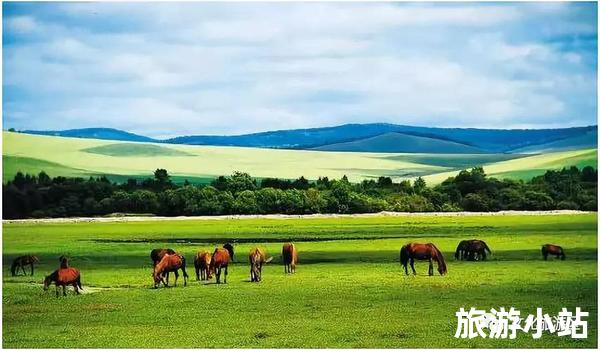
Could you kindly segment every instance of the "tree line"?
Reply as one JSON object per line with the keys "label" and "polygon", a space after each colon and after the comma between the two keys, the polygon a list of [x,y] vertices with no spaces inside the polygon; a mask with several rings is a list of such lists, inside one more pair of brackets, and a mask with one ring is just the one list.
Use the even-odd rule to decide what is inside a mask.
{"label": "tree line", "polygon": [[236,172],[230,176],[219,176],[208,185],[175,184],[165,169],[156,169],[154,177],[143,180],[131,179],[123,183],[110,182],[106,177],[75,178],[59,177],[52,178],[42,171],[37,175],[17,173],[12,180],[3,185],[3,219],[56,217],[93,216],[117,213],[152,214],[165,216],[196,215],[257,214],[368,213],[383,211],[412,212],[457,211],[541,210],[564,209],[597,210],[597,170],[589,166],[580,169],[573,167],[549,171],[528,181],[492,178],[487,176],[481,167],[465,170],[435,186],[428,186],[423,178],[394,182],[387,176],[355,183],[350,183],[345,176],[340,179],[322,177],[315,181],[309,181],[303,177],[293,180],[273,178],[255,179],[246,173]]}

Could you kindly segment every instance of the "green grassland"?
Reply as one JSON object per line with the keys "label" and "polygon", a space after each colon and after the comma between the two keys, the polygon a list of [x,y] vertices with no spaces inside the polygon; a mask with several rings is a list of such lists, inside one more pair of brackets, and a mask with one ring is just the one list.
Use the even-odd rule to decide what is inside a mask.
{"label": "green grassland", "polygon": [[[290,347],[384,347],[474,347],[597,348],[597,214],[555,216],[361,217],[293,219],[187,220],[97,223],[5,223],[3,238],[3,347]],[[513,306],[528,314],[540,307],[554,315],[563,307],[581,307],[590,313],[588,339],[574,339],[546,334],[538,341],[523,333],[515,340],[477,338],[468,340],[454,338],[457,308],[473,306],[483,309]],[[236,242],[236,262],[230,269],[227,286],[191,281],[186,287],[151,289],[149,250],[161,246],[169,246],[185,254],[188,260],[188,273],[193,274],[192,255],[200,249],[210,250],[228,240]],[[418,276],[404,276],[397,260],[400,246],[410,241],[434,242],[446,256],[449,273],[445,276],[426,277],[427,263],[416,263]],[[81,269],[85,295],[55,299],[53,291],[43,292],[40,283],[44,275],[56,268],[60,254],[71,255],[72,265]],[[485,238],[493,252],[487,262],[456,262],[451,255],[459,240],[474,237]],[[250,283],[246,252],[255,245],[264,247],[275,260],[264,269],[262,283]],[[14,256],[33,253],[40,256],[41,264],[33,277],[10,277],[6,268]],[[283,241],[296,241],[300,254],[300,264],[295,275],[284,275],[279,252]],[[540,246],[548,241],[565,246],[566,261],[541,259]]]}
{"label": "green grassland", "polygon": [[220,175],[228,175],[236,171],[248,172],[256,178],[273,177],[292,179],[302,176],[315,181],[320,175],[338,179],[347,174],[349,180],[357,182],[365,179],[389,176],[395,180],[425,176],[429,183],[433,184],[441,182],[461,169],[477,165],[484,165],[487,173],[496,176],[522,178],[522,171],[555,169],[578,164],[597,164],[596,150],[582,150],[550,153],[537,155],[477,154],[415,154],[336,152],[205,146],[138,143],[32,135],[8,132],[3,132],[3,182],[13,178],[17,171],[36,173],[44,169],[50,176],[82,176],[106,174],[122,179],[129,177],[148,177],[157,168],[164,168],[179,179],[190,178],[192,182],[202,182]]}

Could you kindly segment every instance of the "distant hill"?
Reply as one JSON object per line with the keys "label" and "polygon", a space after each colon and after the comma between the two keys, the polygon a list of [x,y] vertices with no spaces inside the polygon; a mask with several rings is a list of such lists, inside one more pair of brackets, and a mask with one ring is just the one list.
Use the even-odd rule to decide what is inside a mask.
{"label": "distant hill", "polygon": [[[24,131],[24,133],[58,136],[141,142],[158,142],[176,144],[250,147],[267,148],[333,150],[376,152],[399,152],[409,146],[413,153],[451,153],[445,146],[466,150],[469,146],[474,153],[513,153],[522,151],[531,152],[547,149],[573,149],[597,147],[597,142],[593,136],[597,131],[597,126],[591,126],[556,129],[484,129],[462,128],[437,128],[377,123],[373,124],[348,124],[330,127],[272,131],[241,135],[223,136],[200,135],[194,136],[184,136],[163,140],[158,140],[115,129],[101,128],[77,129],[61,131]],[[404,134],[399,144],[389,139],[400,137],[394,133]],[[420,141],[410,146],[409,136],[417,137],[412,141]],[[388,136],[368,140],[383,135]]]}
{"label": "distant hill", "polygon": [[359,152],[381,152],[404,153],[439,153],[468,154],[487,153],[486,151],[469,145],[434,138],[397,133],[392,132],[372,137],[354,141],[331,144],[314,148],[315,150],[330,151]]}
{"label": "distant hill", "polygon": [[559,140],[537,145],[520,148],[512,151],[514,153],[537,153],[550,152],[574,150],[576,149],[593,148],[597,147],[598,134],[597,129],[592,129],[580,135],[574,136]]}
{"label": "distant hill", "polygon": [[56,131],[40,131],[28,130],[22,131],[22,133],[42,135],[67,137],[84,138],[88,138],[108,140],[140,142],[157,142],[157,140],[147,137],[112,128],[83,128],[81,129],[75,129]]}
{"label": "distant hill", "polygon": [[[510,152],[515,149],[543,144],[573,137],[581,136],[590,131],[597,130],[597,126],[580,127],[556,129],[484,129],[462,128],[436,128],[376,123],[378,124],[349,124],[331,127],[306,129],[284,130],[232,136],[184,136],[167,140],[163,142],[182,144],[236,146],[251,147],[304,149],[318,149],[324,146],[361,140],[389,133],[397,133],[453,142],[474,147],[487,152],[499,153]],[[443,149],[433,153],[444,153]],[[355,147],[356,151],[366,151]],[[393,152],[391,149],[385,152]]]}

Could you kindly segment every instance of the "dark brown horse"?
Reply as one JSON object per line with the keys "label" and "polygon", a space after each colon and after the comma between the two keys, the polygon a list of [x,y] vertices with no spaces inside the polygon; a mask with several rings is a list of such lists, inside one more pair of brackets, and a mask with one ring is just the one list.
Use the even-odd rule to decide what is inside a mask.
{"label": "dark brown horse", "polygon": [[78,295],[82,289],[80,278],[80,274],[79,270],[71,267],[66,268],[59,268],[49,275],[45,277],[44,282],[44,290],[47,291],[51,283],[55,282],[56,288],[56,297],[59,297],[59,287],[63,286],[62,287],[63,292],[63,296],[66,296],[66,286],[71,284]]}
{"label": "dark brown horse", "polygon": [[228,272],[228,265],[231,261],[230,254],[228,250],[224,248],[216,248],[211,257],[210,270],[215,273],[216,277],[216,283],[220,285],[222,271],[224,268],[224,283],[227,283],[226,280]]}
{"label": "dark brown horse", "polygon": [[17,276],[19,267],[22,270],[24,275],[27,275],[25,270],[25,266],[30,265],[31,273],[32,277],[34,273],[34,264],[39,262],[38,257],[33,255],[26,255],[24,256],[20,256],[14,259],[11,265],[11,276]]}
{"label": "dark brown horse", "polygon": [[230,257],[232,263],[234,259],[234,248],[232,244],[230,243],[226,243],[223,245],[223,249],[224,248],[228,251],[230,256]]}
{"label": "dark brown horse", "polygon": [[295,273],[297,261],[298,261],[298,255],[296,247],[293,243],[284,243],[282,250],[282,254],[284,266],[284,273]]}
{"label": "dark brown horse", "polygon": [[154,280],[154,288],[157,288],[161,281],[166,288],[168,285],[168,277],[165,283],[164,275],[170,272],[174,272],[175,276],[175,282],[174,284],[176,287],[179,274],[177,270],[181,269],[184,277],[184,286],[186,286],[188,277],[187,273],[185,269],[186,265],[185,259],[182,255],[176,254],[165,254],[159,263],[155,267],[152,275]]}
{"label": "dark brown horse", "polygon": [[459,260],[468,260],[472,261],[477,260],[485,260],[487,256],[486,251],[491,254],[491,251],[485,241],[474,239],[472,240],[464,240],[459,243],[456,249],[455,258]]}
{"label": "dark brown horse", "polygon": [[442,254],[436,246],[431,243],[409,243],[401,248],[400,255],[400,259],[407,275],[408,275],[408,270],[407,265],[409,261],[413,272],[416,276],[416,272],[414,266],[414,260],[429,260],[429,276],[433,276],[433,259],[438,263],[438,271],[442,276],[448,271]]}
{"label": "dark brown horse", "polygon": [[196,280],[207,280],[212,278],[210,266],[211,260],[211,256],[210,252],[206,251],[199,251],[196,255],[194,261],[196,276]]}
{"label": "dark brown horse", "polygon": [[262,278],[262,266],[267,263],[271,261],[274,257],[266,258],[266,254],[264,250],[260,248],[254,248],[250,250],[249,256],[250,270],[251,282],[260,282]]}
{"label": "dark brown horse", "polygon": [[566,257],[563,248],[557,245],[549,244],[544,244],[546,245],[543,245],[541,250],[545,261],[546,260],[547,260],[548,255],[554,255],[558,258],[560,257],[561,260],[565,260]]}

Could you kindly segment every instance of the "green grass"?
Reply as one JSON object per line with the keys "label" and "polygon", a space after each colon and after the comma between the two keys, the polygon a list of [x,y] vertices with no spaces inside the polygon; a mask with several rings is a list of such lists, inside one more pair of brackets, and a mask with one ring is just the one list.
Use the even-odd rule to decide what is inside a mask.
{"label": "green grass", "polygon": [[511,155],[451,155],[342,152],[201,146],[120,142],[102,140],[33,135],[8,132],[3,132],[4,182],[13,177],[17,169],[26,168],[26,172],[39,173],[42,169],[54,176],[53,172],[59,175],[106,174],[127,177],[149,177],[157,167],[167,169],[171,175],[181,179],[207,179],[222,175],[229,175],[236,171],[247,172],[257,178],[274,177],[286,179],[293,179],[303,176],[312,181],[319,177],[340,178],[346,174],[350,181],[357,182],[382,176],[390,176],[396,181],[424,176],[429,184],[436,184],[455,174],[458,169],[484,164],[487,174],[509,178],[515,172],[534,169],[541,170],[554,169],[577,164],[597,164],[596,149],[561,152],[527,156]]}
{"label": "green grass", "polygon": [[[6,268],[3,273],[3,346],[8,347],[356,347],[579,347],[596,348],[597,342],[597,214],[567,216],[391,217],[312,219],[261,219],[108,223],[3,224],[3,261],[5,267],[16,255],[36,253],[41,257],[41,264],[34,277],[10,277]],[[457,308],[471,306],[482,308],[515,306],[525,313],[533,312],[537,306],[554,315],[562,307],[581,307],[590,313],[588,340],[577,340],[545,334],[539,341],[522,334],[515,340],[480,339],[466,340],[454,338]],[[189,273],[193,253],[200,249],[210,250],[227,240],[236,241],[236,263],[231,267],[227,286],[195,282],[193,277],[188,286],[155,290],[151,288],[149,250],[159,246],[169,246],[187,255]],[[449,273],[445,276],[426,277],[427,263],[416,263],[418,276],[404,276],[397,261],[399,248],[408,241],[434,242],[447,258]],[[38,282],[58,264],[57,257],[64,253],[71,255],[73,265],[81,269],[84,288],[95,292],[76,297],[55,298],[52,291],[44,293]],[[493,252],[488,262],[457,262],[450,256],[459,240],[472,237],[485,238]],[[255,245],[263,246],[275,259],[263,271],[263,282],[256,284],[248,282],[247,251]],[[300,251],[300,262],[295,275],[284,275],[280,260],[281,241],[295,241]],[[541,260],[540,246],[548,241],[566,248],[567,261]]]}
{"label": "green grass", "polygon": [[192,156],[191,154],[174,149],[169,148],[152,144],[140,143],[117,143],[115,144],[110,144],[83,149],[82,151],[89,153],[104,155],[115,157],[145,157],[168,156]]}

